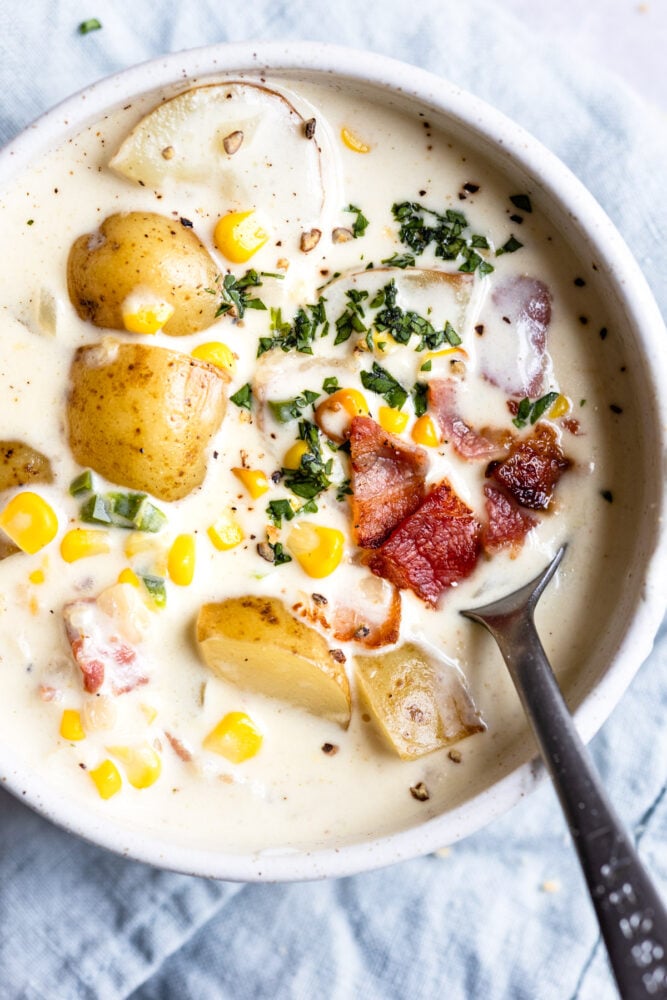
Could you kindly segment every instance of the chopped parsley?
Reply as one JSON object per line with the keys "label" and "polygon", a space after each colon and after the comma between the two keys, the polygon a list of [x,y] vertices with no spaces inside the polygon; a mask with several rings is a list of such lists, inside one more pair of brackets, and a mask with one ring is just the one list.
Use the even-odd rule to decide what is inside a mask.
{"label": "chopped parsley", "polygon": [[310,390],[306,390],[292,399],[269,401],[268,406],[276,420],[281,423],[287,423],[301,415],[301,411],[316,401],[321,394]]}
{"label": "chopped parsley", "polygon": [[363,321],[365,313],[362,304],[368,297],[368,291],[355,289],[351,289],[346,292],[346,297],[348,301],[347,308],[336,321],[336,336],[334,342],[334,346],[347,341],[353,333],[367,333],[368,331]]}
{"label": "chopped parsley", "polygon": [[272,561],[274,565],[278,566],[292,561],[292,557],[284,551],[282,543],[278,542],[274,544],[268,543],[269,548],[273,554],[273,559]]}
{"label": "chopped parsley", "polygon": [[369,224],[369,220],[364,215],[360,208],[350,204],[343,210],[356,215],[356,217],[352,227],[352,234],[355,239],[363,236]]}
{"label": "chopped parsley", "polygon": [[415,350],[420,351],[426,349],[434,350],[446,342],[457,347],[462,341],[450,323],[446,322],[444,330],[437,331],[429,320],[410,310],[404,311],[397,303],[397,288],[393,280],[379,290],[370,305],[379,309],[374,318],[374,326],[379,332],[387,331],[398,344],[407,344],[414,334],[420,338]]}
{"label": "chopped parsley", "polygon": [[504,245],[497,249],[495,252],[496,257],[506,253],[514,253],[524,245],[512,235],[511,235]]}
{"label": "chopped parsley", "polygon": [[330,395],[338,390],[339,386],[338,378],[334,376],[330,376],[325,378],[323,382],[322,389],[325,392]]}
{"label": "chopped parsley", "polygon": [[416,417],[421,417],[427,412],[428,406],[428,386],[426,383],[416,382],[412,390],[412,396],[414,409]]}
{"label": "chopped parsley", "polygon": [[226,274],[221,282],[217,282],[217,291],[212,289],[213,294],[219,293],[221,297],[221,302],[216,313],[217,317],[233,311],[237,319],[242,319],[246,309],[266,310],[266,305],[259,299],[250,297],[248,289],[261,286],[262,282],[259,273],[253,269],[246,271],[244,276],[238,279],[232,274]]}
{"label": "chopped parsley", "polygon": [[382,260],[381,263],[387,265],[402,269],[415,266],[416,260],[414,255],[409,253],[400,254],[395,253],[390,257]]}
{"label": "chopped parsley", "polygon": [[529,196],[525,194],[518,194],[516,195],[510,196],[509,200],[518,209],[527,213],[532,213],[532,205]]}
{"label": "chopped parsley", "polygon": [[382,396],[390,407],[400,410],[408,398],[408,393],[392,375],[375,362],[373,362],[372,370],[360,372],[361,382],[365,388]]}
{"label": "chopped parsley", "polygon": [[296,513],[289,500],[285,499],[271,501],[267,507],[267,515],[276,527],[281,527],[283,519],[290,521],[294,518]]}
{"label": "chopped parsley", "polygon": [[325,461],[322,454],[319,434],[317,426],[303,419],[299,424],[299,439],[305,442],[308,448],[301,458],[299,469],[283,469],[285,486],[298,496],[306,500],[312,500],[331,485],[332,459]]}
{"label": "chopped parsley", "polygon": [[421,255],[432,242],[435,256],[447,260],[461,260],[459,271],[469,273],[477,271],[481,275],[490,273],[495,269],[477,253],[478,249],[489,249],[489,244],[485,237],[479,234],[469,233],[469,224],[464,214],[456,210],[446,209],[444,213],[439,213],[415,202],[394,203],[392,210],[394,218],[399,224],[399,238],[416,255]]}
{"label": "chopped parsley", "polygon": [[347,496],[352,495],[351,483],[350,479],[344,479],[337,487],[336,497],[337,501],[342,502]]}
{"label": "chopped parsley", "polygon": [[250,383],[247,383],[234,394],[230,396],[230,400],[237,406],[244,409],[251,410],[252,406],[252,389]]}
{"label": "chopped parsley", "polygon": [[285,352],[292,350],[307,354],[312,354],[312,343],[320,330],[320,336],[326,336],[329,329],[329,323],[326,316],[325,304],[326,300],[321,295],[317,303],[308,305],[298,310],[292,322],[283,320],[281,309],[272,308],[270,313],[271,317],[270,328],[274,335],[270,337],[260,337],[258,346],[257,357],[274,348],[279,348]]}
{"label": "chopped parsley", "polygon": [[529,398],[525,397],[520,401],[516,415],[513,420],[513,424],[520,429],[524,428],[529,422],[532,426],[555,403],[559,396],[558,392],[550,392],[531,403]]}

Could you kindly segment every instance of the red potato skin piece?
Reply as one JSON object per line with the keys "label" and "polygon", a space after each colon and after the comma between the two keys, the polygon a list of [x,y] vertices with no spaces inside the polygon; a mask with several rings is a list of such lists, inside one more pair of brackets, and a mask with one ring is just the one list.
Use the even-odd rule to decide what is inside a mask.
{"label": "red potato skin piece", "polygon": [[485,496],[485,506],[487,517],[487,522],[482,529],[481,539],[484,550],[490,554],[504,548],[511,547],[513,552],[518,551],[529,531],[538,524],[538,520],[517,506],[516,502],[489,483],[484,485],[483,491]]}
{"label": "red potato skin piece", "polygon": [[506,459],[497,463],[491,463],[487,471],[487,477],[493,479],[520,505],[529,509],[544,510],[548,508],[552,500],[554,488],[564,471],[570,467],[571,463],[565,456],[559,445],[556,432],[553,427],[545,423],[538,423],[532,435],[515,443]]}
{"label": "red potato skin piece", "polygon": [[404,520],[379,550],[368,559],[368,564],[373,573],[388,580],[401,589],[411,589],[418,597],[435,607],[443,591],[472,574],[479,556],[481,526],[471,509],[457,496],[447,481],[443,481],[430,492],[417,511]]}
{"label": "red potato skin piece", "polygon": [[388,538],[393,530],[408,516],[418,509],[425,496],[424,482],[428,466],[428,455],[423,449],[407,443],[385,430],[369,416],[357,416],[351,421],[349,436],[352,473],[351,480],[352,493],[351,504],[353,529],[356,543],[363,548],[377,548]]}

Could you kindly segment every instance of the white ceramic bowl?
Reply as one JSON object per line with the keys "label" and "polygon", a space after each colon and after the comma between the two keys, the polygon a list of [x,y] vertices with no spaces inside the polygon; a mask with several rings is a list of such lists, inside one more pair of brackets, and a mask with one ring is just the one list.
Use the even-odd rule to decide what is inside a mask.
{"label": "white ceramic bowl", "polygon": [[[664,610],[667,576],[667,534],[665,528],[665,454],[667,438],[665,328],[640,270],[608,218],[571,172],[533,138],[495,110],[446,81],[410,66],[375,55],[312,43],[221,45],[163,57],[109,78],[68,99],[30,127],[0,154],[0,185],[4,185],[30,161],[95,119],[139,94],[163,88],[171,94],[183,88],[184,81],[240,72],[324,76],[360,86],[377,97],[422,110],[483,156],[490,158],[518,177],[528,176],[555,224],[582,255],[597,262],[600,289],[624,341],[635,395],[642,400],[642,428],[638,427],[636,519],[629,527],[625,550],[626,581],[601,635],[598,650],[569,695],[583,739],[588,740],[605,720],[649,652]],[[56,795],[6,747],[0,750],[0,776],[5,786],[58,825],[112,850],[150,863],[190,873],[235,880],[289,880],[346,875],[423,854],[470,834],[512,806],[541,780],[542,769],[529,759],[534,747],[527,738],[517,757],[494,775],[491,781],[462,803],[425,823],[382,838],[320,851],[256,856],[193,850],[113,826]]]}

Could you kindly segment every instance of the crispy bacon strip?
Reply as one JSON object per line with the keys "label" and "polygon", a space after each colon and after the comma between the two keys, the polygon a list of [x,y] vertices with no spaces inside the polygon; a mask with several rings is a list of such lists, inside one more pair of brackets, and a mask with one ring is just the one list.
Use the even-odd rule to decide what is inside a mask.
{"label": "crispy bacon strip", "polygon": [[417,511],[404,520],[380,549],[369,558],[368,564],[373,573],[390,581],[400,588],[409,588],[420,598],[434,606],[444,591],[469,575],[475,567],[480,549],[480,525],[471,509],[457,496],[447,481],[443,481],[430,492]]}
{"label": "crispy bacon strip", "polygon": [[572,463],[565,457],[558,442],[555,429],[546,423],[538,423],[532,435],[515,443],[506,459],[497,463],[492,463],[487,470],[487,476],[493,479],[522,506],[532,509],[547,509],[551,502],[554,488],[563,473]]}
{"label": "crispy bacon strip", "polygon": [[425,495],[424,481],[429,459],[423,449],[402,441],[399,437],[385,431],[371,417],[359,416],[352,419],[349,436],[352,471],[351,484],[353,493],[351,499],[353,529],[357,544],[366,548],[376,548],[382,544],[400,522],[418,508]]}
{"label": "crispy bacon strip", "polygon": [[458,414],[456,406],[456,383],[450,379],[434,379],[429,384],[429,407],[436,419],[444,437],[461,457],[469,460],[482,459],[486,460],[506,453],[514,437],[508,430],[485,429],[482,433],[474,430]]}
{"label": "crispy bacon strip", "polygon": [[484,489],[487,522],[482,528],[481,540],[484,550],[491,553],[510,546],[514,553],[520,548],[528,532],[539,523],[537,519],[520,508],[512,499],[490,484],[485,484]]}

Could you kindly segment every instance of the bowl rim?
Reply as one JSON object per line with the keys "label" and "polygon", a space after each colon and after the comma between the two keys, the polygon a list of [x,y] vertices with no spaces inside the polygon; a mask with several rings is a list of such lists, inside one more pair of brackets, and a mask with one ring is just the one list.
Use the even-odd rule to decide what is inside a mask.
{"label": "bowl rim", "polygon": [[[377,88],[426,105],[444,115],[469,134],[498,146],[523,170],[536,176],[547,195],[568,213],[573,226],[584,232],[601,266],[609,272],[631,322],[651,360],[655,408],[662,451],[656,466],[667,468],[667,403],[657,388],[667,384],[667,363],[661,348],[667,333],[659,310],[641,270],[609,218],[581,182],[559,159],[524,129],[474,95],[435,74],[377,53],[306,40],[250,43],[220,43],[155,58],[113,74],[73,94],[32,123],[0,151],[0,186],[4,184],[35,156],[130,97],[159,88],[221,74],[307,72]],[[0,774],[0,782],[21,800],[64,829],[123,856],[179,872],[234,881],[293,881],[350,875],[426,854],[471,834],[507,811],[540,783],[546,772],[537,759],[519,766],[472,799],[415,827],[363,842],[309,851],[265,852],[242,855],[185,846],[109,823],[43,787],[45,780],[21,765]],[[667,602],[667,508],[664,473],[656,507],[653,553],[648,558],[631,623],[618,646],[609,669],[580,704],[574,717],[582,738],[589,741],[610,714],[651,649]]]}

